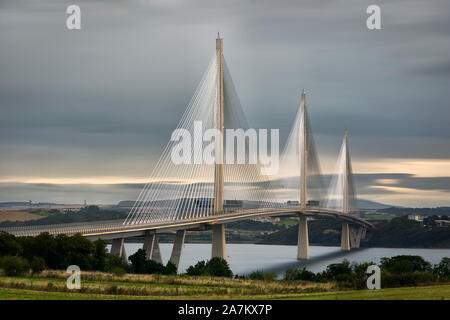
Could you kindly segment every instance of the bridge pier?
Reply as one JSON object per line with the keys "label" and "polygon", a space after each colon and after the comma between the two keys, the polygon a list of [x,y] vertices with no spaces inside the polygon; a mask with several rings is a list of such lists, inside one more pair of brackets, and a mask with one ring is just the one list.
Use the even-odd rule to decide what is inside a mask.
{"label": "bridge pier", "polygon": [[350,251],[350,234],[349,225],[347,222],[343,222],[345,223],[342,223],[341,240],[341,250],[344,251]]}
{"label": "bridge pier", "polygon": [[299,218],[298,240],[298,250],[297,259],[300,260],[308,260],[309,258],[309,243],[308,228],[308,224],[307,217],[303,215],[302,214]]}
{"label": "bridge pier", "polygon": [[218,257],[219,257],[226,260],[226,248],[225,229],[225,225],[223,224],[213,224],[212,227],[212,251],[211,258]]}
{"label": "bridge pier", "polygon": [[174,264],[177,268],[177,272],[178,270],[181,257],[182,249],[184,245],[184,241],[186,232],[186,230],[179,230],[176,232],[176,236],[172,251],[172,253],[169,261]]}
{"label": "bridge pier", "polygon": [[144,245],[143,249],[145,250],[147,259],[150,259],[159,263],[163,264],[161,253],[159,246],[159,244],[156,233],[151,233],[145,236]]}
{"label": "bridge pier", "polygon": [[110,250],[111,253],[120,257],[126,262],[127,262],[127,256],[125,251],[124,242],[124,238],[117,238],[112,240],[111,251]]}
{"label": "bridge pier", "polygon": [[363,234],[365,238],[365,228],[363,227],[351,227],[350,230],[350,247],[353,248],[359,248],[361,239],[363,239]]}

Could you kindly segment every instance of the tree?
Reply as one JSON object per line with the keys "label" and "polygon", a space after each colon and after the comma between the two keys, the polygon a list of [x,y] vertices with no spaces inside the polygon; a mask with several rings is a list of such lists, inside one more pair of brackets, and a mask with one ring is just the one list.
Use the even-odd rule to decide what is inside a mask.
{"label": "tree", "polygon": [[149,265],[147,262],[146,254],[145,250],[141,249],[139,249],[134,254],[129,256],[129,258],[128,258],[131,263],[131,269],[133,273],[140,273],[142,274],[147,273]]}
{"label": "tree", "polygon": [[285,271],[284,279],[287,280],[295,280],[314,281],[315,279],[315,273],[310,271],[305,268],[304,268],[300,270],[298,269],[289,269]]}
{"label": "tree", "polygon": [[5,256],[0,259],[0,266],[4,271],[5,275],[10,276],[15,276],[22,275],[28,272],[29,270],[29,264],[27,260],[23,258],[16,256]]}
{"label": "tree", "polygon": [[211,275],[219,277],[232,277],[233,275],[228,263],[225,259],[219,257],[215,257],[208,261],[209,262],[205,265],[209,270]]}
{"label": "tree", "polygon": [[186,271],[186,274],[193,276],[205,276],[210,275],[210,272],[206,265],[206,262],[204,261],[198,261],[194,266],[190,266]]}
{"label": "tree", "polygon": [[120,256],[114,254],[108,253],[106,255],[105,271],[108,272],[114,272],[112,271],[119,268],[128,272],[130,268],[129,264],[123,260]]}
{"label": "tree", "polygon": [[6,232],[2,231],[0,233],[0,256],[11,255],[17,255],[21,254],[22,248],[20,244],[17,241],[15,236]]}
{"label": "tree", "polygon": [[253,271],[253,272],[249,274],[249,279],[253,280],[257,280],[272,281],[276,279],[277,278],[277,274],[274,272],[265,272],[261,270],[256,270],[258,271]]}
{"label": "tree", "polygon": [[448,257],[444,257],[440,262],[440,263],[435,266],[433,270],[434,275],[435,274],[440,278],[450,278],[450,258]]}
{"label": "tree", "polygon": [[94,242],[94,257],[95,259],[94,264],[94,268],[95,270],[104,271],[106,266],[107,254],[108,252],[106,248],[107,243],[105,240],[99,239],[95,241]]}
{"label": "tree", "polygon": [[166,266],[165,269],[165,270],[164,274],[169,275],[176,275],[177,273],[177,266],[171,262],[169,261]]}
{"label": "tree", "polygon": [[389,258],[387,257],[381,258],[381,267],[383,270],[395,273],[403,273],[419,271],[431,271],[431,264],[420,256],[404,255],[400,255]]}
{"label": "tree", "polygon": [[30,265],[31,269],[33,274],[42,272],[45,268],[45,260],[41,257],[33,257],[33,259]]}

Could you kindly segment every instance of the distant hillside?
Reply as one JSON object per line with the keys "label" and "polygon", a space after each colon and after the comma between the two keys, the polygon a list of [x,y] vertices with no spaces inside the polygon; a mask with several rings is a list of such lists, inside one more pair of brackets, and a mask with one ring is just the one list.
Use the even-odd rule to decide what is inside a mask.
{"label": "distant hillside", "polygon": [[363,199],[357,199],[357,207],[361,209],[383,209],[393,207],[392,205],[389,205],[372,201]]}
{"label": "distant hillside", "polygon": [[[450,248],[450,228],[430,228],[424,227],[421,223],[410,220],[405,216],[386,221],[380,221],[376,223],[376,228],[368,231],[366,239],[361,241],[361,247],[380,247],[403,248]],[[309,221],[309,236],[310,244],[330,246],[340,246],[341,223],[331,220],[324,220],[322,221]],[[282,230],[266,236],[264,240],[259,243],[263,244],[297,245],[298,226],[296,225],[286,230]]]}
{"label": "distant hillside", "polygon": [[45,225],[55,224],[74,223],[93,221],[124,219],[127,215],[127,213],[118,211],[110,210],[101,210],[96,206],[89,206],[86,208],[82,208],[79,212],[57,213],[43,218],[38,220],[20,221],[10,222],[12,221],[4,221],[0,223],[0,227],[17,227],[22,226]]}

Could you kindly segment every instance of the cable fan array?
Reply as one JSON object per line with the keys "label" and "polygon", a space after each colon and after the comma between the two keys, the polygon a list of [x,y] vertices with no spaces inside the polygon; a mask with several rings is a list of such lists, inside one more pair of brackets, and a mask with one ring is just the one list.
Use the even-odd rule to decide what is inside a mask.
{"label": "cable fan array", "polygon": [[[198,218],[206,216],[212,213],[214,209],[214,164],[207,164],[202,161],[202,153],[194,152],[190,164],[174,164],[171,158],[171,152],[177,142],[171,140],[166,146],[149,179],[142,190],[123,224],[138,224]],[[261,174],[261,164],[248,162],[248,152],[246,152],[246,162],[242,164],[224,164],[224,195],[226,211],[248,208],[270,207],[275,200],[267,177]],[[214,122],[216,106],[216,89],[217,73],[216,59],[214,55],[206,71],[176,129],[185,129],[192,133],[194,132],[194,123],[201,121],[203,131],[214,128]],[[248,129],[248,124],[244,114],[225,60],[223,65],[224,101],[224,129]],[[207,143],[199,139],[197,135],[191,134],[194,138],[193,145],[199,144],[203,149]],[[226,138],[224,142],[226,150]],[[246,151],[249,149],[246,143]]]}
{"label": "cable fan array", "polygon": [[[277,208],[289,206],[300,206],[302,160],[306,162],[306,193],[307,205],[346,212],[356,209],[356,195],[352,175],[351,164],[346,134],[339,154],[336,175],[332,177],[328,192],[325,191],[322,175],[306,107],[305,101],[299,109],[282,153],[278,175],[269,177],[262,174],[260,162],[249,163],[250,152],[249,141],[245,139],[245,161],[241,164],[224,162],[224,212],[256,208]],[[173,147],[179,142],[171,139],[165,148],[155,167],[124,222],[125,225],[152,223],[206,217],[214,212],[214,163],[208,164],[203,162],[203,152],[195,152],[190,155],[190,163],[175,164],[172,158]],[[190,132],[193,138],[191,143],[203,150],[209,142],[203,141],[203,132],[214,128],[217,109],[217,58],[214,54],[176,129],[184,129]],[[232,78],[225,60],[223,59],[224,132],[228,129],[239,129],[246,131],[249,127],[238,97]],[[202,131],[200,135],[194,133],[197,122],[201,122]],[[228,153],[227,135],[224,134],[224,151]],[[305,146],[305,157],[300,156]],[[236,159],[237,155],[233,147],[232,153]]]}

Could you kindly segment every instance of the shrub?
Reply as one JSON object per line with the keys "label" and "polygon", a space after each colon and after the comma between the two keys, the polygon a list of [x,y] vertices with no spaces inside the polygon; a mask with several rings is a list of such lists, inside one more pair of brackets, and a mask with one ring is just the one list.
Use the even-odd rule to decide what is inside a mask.
{"label": "shrub", "polygon": [[164,274],[169,275],[176,275],[177,273],[177,266],[171,262],[169,261],[166,266],[165,269]]}
{"label": "shrub", "polygon": [[21,253],[22,249],[20,245],[17,241],[15,236],[11,234],[7,233],[3,231],[0,231],[0,256],[12,255],[10,256],[18,255]]}
{"label": "shrub", "polygon": [[450,258],[446,257],[444,257],[440,262],[440,263],[435,266],[432,272],[440,278],[450,278]]}
{"label": "shrub", "polygon": [[115,267],[111,270],[111,274],[112,273],[116,276],[122,277],[122,276],[126,274],[126,270],[123,268],[119,267]]}
{"label": "shrub", "polygon": [[133,273],[139,273],[141,274],[148,273],[147,270],[148,269],[147,262],[146,254],[145,250],[141,249],[139,249],[134,254],[129,256],[129,261],[131,261],[131,269]]}
{"label": "shrub", "polygon": [[254,280],[264,280],[264,272],[259,270],[255,271],[253,271],[253,272],[249,274],[249,279]]}
{"label": "shrub", "polygon": [[118,256],[113,254],[107,253],[106,256],[105,268],[104,271],[108,272],[112,272],[113,269],[117,268],[121,268],[128,272],[130,267],[129,266],[122,258]]}
{"label": "shrub", "polygon": [[285,271],[284,279],[287,280],[296,280],[315,281],[316,279],[316,275],[312,272],[305,269],[307,268],[302,268],[304,269],[289,269]]}
{"label": "shrub", "polygon": [[205,276],[228,277],[232,277],[233,274],[226,260],[219,257],[215,257],[208,261],[209,262],[201,261],[197,262],[194,266],[190,266],[185,273],[192,276]]}
{"label": "shrub", "polygon": [[45,262],[45,260],[41,257],[33,257],[33,259],[30,265],[31,269],[33,274],[42,272],[46,267]]}
{"label": "shrub", "polygon": [[253,280],[257,280],[272,281],[276,279],[277,278],[277,274],[274,272],[266,272],[258,270],[249,274],[249,279]]}
{"label": "shrub", "polygon": [[233,275],[228,263],[225,259],[219,257],[215,257],[208,261],[209,262],[205,265],[209,270],[211,275],[213,276],[222,277],[232,277]]}
{"label": "shrub", "polygon": [[210,273],[209,269],[206,265],[206,262],[204,261],[199,261],[193,266],[188,267],[187,271],[186,269],[186,274],[193,276],[206,276],[210,275]]}
{"label": "shrub", "polygon": [[423,258],[419,256],[403,255],[400,255],[389,258],[385,257],[381,259],[381,267],[383,270],[395,273],[406,273],[418,271],[431,271],[431,264],[423,259]]}
{"label": "shrub", "polygon": [[429,271],[423,272],[417,272],[401,273],[396,273],[382,272],[381,279],[381,287],[391,287],[412,286],[416,286],[420,283],[431,282],[435,280],[435,276]]}
{"label": "shrub", "polygon": [[0,259],[0,266],[3,270],[6,276],[16,276],[26,274],[29,270],[29,264],[27,260],[23,258],[15,256],[5,256]]}

